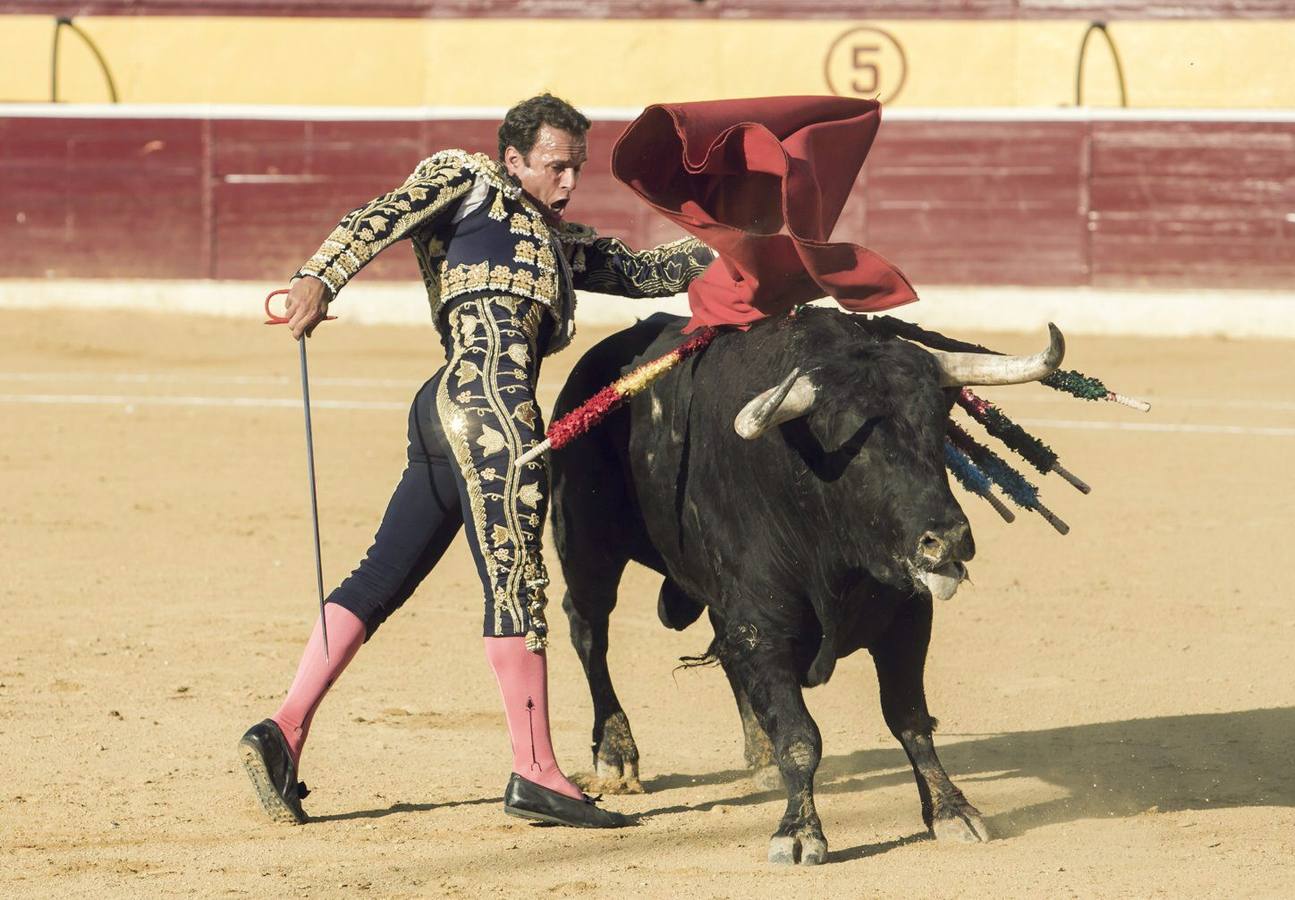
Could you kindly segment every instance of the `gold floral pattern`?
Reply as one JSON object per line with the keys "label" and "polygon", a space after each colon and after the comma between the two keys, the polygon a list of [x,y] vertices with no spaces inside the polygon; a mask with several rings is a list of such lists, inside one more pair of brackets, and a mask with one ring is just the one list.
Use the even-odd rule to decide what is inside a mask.
{"label": "gold floral pattern", "polygon": [[547,306],[557,299],[557,286],[554,278],[537,278],[527,269],[514,269],[502,264],[492,265],[488,262],[458,265],[451,268],[442,260],[439,292],[441,304],[461,296],[486,291],[506,292],[514,296],[539,301]]}
{"label": "gold floral pattern", "polygon": [[630,297],[647,297],[668,296],[683,292],[691,281],[702,274],[717,255],[697,238],[687,237],[643,251],[633,251],[617,238],[598,238],[578,248],[581,252],[580,266],[572,265],[575,288]]}
{"label": "gold floral pattern", "polygon": [[538,338],[545,307],[532,300],[490,295],[462,299],[449,309],[447,326],[459,339],[452,343],[446,373],[462,383],[452,388],[443,377],[437,396],[437,405],[449,445],[464,479],[470,507],[464,511],[465,524],[474,531],[488,579],[486,633],[497,636],[525,635],[531,649],[541,649],[547,641],[544,588],[547,581],[540,552],[548,492],[547,465],[537,460],[518,470],[515,459],[543,438],[543,425],[534,396]]}
{"label": "gold floral pattern", "polygon": [[480,161],[472,161],[461,151],[448,151],[423,160],[400,187],[350,212],[340,221],[314,255],[297,271],[296,276],[311,275],[322,281],[334,295],[379,252],[416,229],[448,217],[456,202],[471,189],[477,178]]}
{"label": "gold floral pattern", "polygon": [[530,240],[519,240],[516,245],[514,259],[515,262],[519,262],[535,266],[538,246]]}

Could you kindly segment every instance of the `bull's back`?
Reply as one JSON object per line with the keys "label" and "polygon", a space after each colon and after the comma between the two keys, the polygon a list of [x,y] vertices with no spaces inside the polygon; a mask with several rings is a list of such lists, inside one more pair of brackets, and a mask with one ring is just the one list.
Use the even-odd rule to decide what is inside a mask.
{"label": "bull's back", "polygon": [[[661,561],[645,532],[628,456],[631,427],[631,409],[623,405],[582,436],[551,455],[553,536],[568,583],[574,567],[599,567],[624,557],[663,571]],[[599,342],[577,361],[559,394],[553,410],[553,420],[567,414],[609,384],[646,362],[662,355],[687,339],[680,333],[686,319],[659,312]]]}
{"label": "bull's back", "polygon": [[593,346],[580,358],[572,369],[556,401],[553,415],[555,419],[574,409],[595,393],[643,363],[662,355],[685,340],[680,331],[687,320],[682,317],[661,313],[657,313],[605,338]]}

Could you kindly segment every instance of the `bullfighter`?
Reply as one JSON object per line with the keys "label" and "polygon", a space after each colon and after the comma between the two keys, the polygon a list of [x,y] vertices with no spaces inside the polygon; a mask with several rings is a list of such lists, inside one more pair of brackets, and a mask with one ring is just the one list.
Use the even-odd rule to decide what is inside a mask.
{"label": "bullfighter", "polygon": [[327,660],[321,623],[316,623],[286,698],[276,713],[250,728],[239,742],[240,755],[262,805],[275,821],[304,823],[305,785],[297,780],[302,750],[319,703],[359,649],[431,573],[462,526],[483,587],[485,653],[498,681],[512,744],[513,764],[503,803],[508,814],[557,824],[586,827],[620,827],[628,818],[600,808],[561,772],[550,739],[547,694],[545,567],[540,547],[549,494],[548,470],[543,458],[518,468],[514,461],[543,437],[544,425],[535,394],[541,360],[571,343],[577,289],[634,297],[670,296],[684,290],[714,260],[714,253],[695,237],[633,252],[624,243],[564,219],[587,156],[588,119],[565,101],[545,93],[510,108],[498,130],[498,158],[446,149],[422,161],[402,185],[347,214],[295,276],[286,303],[293,338],[309,337],[343,287],[377,254],[400,239],[408,239],[417,258],[447,361],[417,392],[408,416],[408,461],[365,558],[327,598],[323,615],[328,637]]}

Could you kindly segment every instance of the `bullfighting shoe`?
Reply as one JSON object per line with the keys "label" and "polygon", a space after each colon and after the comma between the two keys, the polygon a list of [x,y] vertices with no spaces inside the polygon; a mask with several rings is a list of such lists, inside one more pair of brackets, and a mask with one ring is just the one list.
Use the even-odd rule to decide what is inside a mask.
{"label": "bullfighting shoe", "polygon": [[539,785],[513,773],[506,788],[504,804],[505,812],[509,815],[549,824],[588,828],[619,828],[635,824],[634,820],[624,815],[598,808],[596,799],[585,796],[583,800],[577,800]]}
{"label": "bullfighting shoe", "polygon": [[286,740],[277,723],[269,718],[249,728],[239,742],[239,755],[261,803],[271,820],[288,824],[303,824],[308,820],[300,801],[310,793],[304,783],[297,780],[296,768]]}

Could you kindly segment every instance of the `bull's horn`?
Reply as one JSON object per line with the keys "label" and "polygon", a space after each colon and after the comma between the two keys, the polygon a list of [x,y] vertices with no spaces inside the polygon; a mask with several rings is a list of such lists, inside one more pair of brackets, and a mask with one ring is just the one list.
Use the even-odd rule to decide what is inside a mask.
{"label": "bull's horn", "polygon": [[1050,345],[1046,350],[1031,356],[1012,356],[984,353],[929,351],[936,358],[941,370],[941,385],[947,387],[977,385],[1004,385],[1025,383],[1045,378],[1058,368],[1064,356],[1065,348],[1064,337],[1055,324],[1049,323]]}
{"label": "bull's horn", "polygon": [[812,407],[816,398],[817,388],[809,376],[800,374],[799,368],[794,368],[779,385],[763,392],[744,406],[735,419],[734,426],[737,433],[746,440],[753,440],[771,428],[806,414]]}

